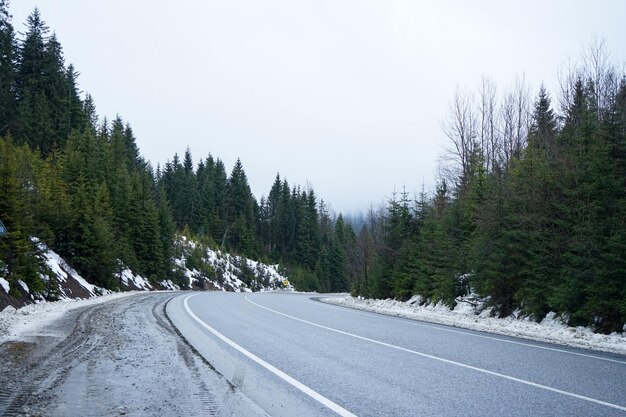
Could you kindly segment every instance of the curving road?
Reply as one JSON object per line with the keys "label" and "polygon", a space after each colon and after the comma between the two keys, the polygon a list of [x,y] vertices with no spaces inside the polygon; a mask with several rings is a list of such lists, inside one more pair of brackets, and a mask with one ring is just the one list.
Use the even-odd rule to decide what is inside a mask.
{"label": "curving road", "polygon": [[270,415],[281,416],[349,415],[370,416],[626,416],[626,357],[583,350],[447,327],[340,308],[319,302],[309,295],[283,293],[238,294],[228,293],[183,294],[170,301],[167,307],[168,316],[186,339],[222,374]]}

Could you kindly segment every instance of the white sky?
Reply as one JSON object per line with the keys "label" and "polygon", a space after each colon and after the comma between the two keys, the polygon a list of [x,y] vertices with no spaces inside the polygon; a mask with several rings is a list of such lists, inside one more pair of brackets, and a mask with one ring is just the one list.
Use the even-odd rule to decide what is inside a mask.
{"label": "white sky", "polygon": [[93,94],[99,115],[113,118],[117,113],[132,124],[142,154],[156,165],[191,147],[195,162],[211,153],[225,162],[228,172],[240,156],[256,198],[268,193],[277,171],[292,184],[312,185],[318,196],[323,198],[337,211],[366,211],[372,202],[377,204],[396,190],[419,191],[423,182],[430,189],[434,183],[438,157],[447,141],[440,127],[457,84],[463,89],[477,88],[483,74],[496,81],[499,94],[508,89],[517,74],[524,73],[534,96],[543,81],[555,97],[558,70],[574,59],[595,36],[604,39],[615,61],[623,62],[626,55],[626,1],[488,1],[390,1],[329,1],[157,0],[11,0],[14,28],[23,32],[26,17],[37,5],[49,27],[57,33],[68,63],[73,63],[80,73],[80,89]]}

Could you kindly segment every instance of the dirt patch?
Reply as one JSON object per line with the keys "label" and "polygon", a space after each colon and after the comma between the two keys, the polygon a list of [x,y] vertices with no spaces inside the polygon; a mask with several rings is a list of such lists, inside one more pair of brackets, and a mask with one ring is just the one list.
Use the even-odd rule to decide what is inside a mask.
{"label": "dirt patch", "polygon": [[35,344],[33,343],[18,341],[10,341],[6,342],[0,346],[0,356],[12,362],[12,363],[21,362],[25,356],[29,354],[35,348]]}
{"label": "dirt patch", "polygon": [[0,288],[0,311],[4,310],[6,307],[11,306],[18,308],[22,307],[28,304],[33,302],[27,295],[23,295],[19,298],[14,297],[4,292],[4,290]]}
{"label": "dirt patch", "polygon": [[64,282],[59,282],[59,286],[62,286],[64,292],[67,297],[72,298],[81,298],[83,299],[92,297],[91,293],[77,281],[73,277],[68,275],[68,279]]}

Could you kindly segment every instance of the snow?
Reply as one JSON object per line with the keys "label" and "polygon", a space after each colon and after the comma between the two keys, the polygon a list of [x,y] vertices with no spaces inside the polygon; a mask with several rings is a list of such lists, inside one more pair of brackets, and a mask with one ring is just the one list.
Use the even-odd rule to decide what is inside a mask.
{"label": "snow", "polygon": [[126,286],[133,285],[139,289],[144,290],[153,290],[154,288],[150,283],[150,282],[141,276],[133,273],[130,269],[124,268],[121,273],[121,280]]}
{"label": "snow", "polygon": [[29,288],[25,282],[21,280],[18,280],[17,282],[22,288],[26,293],[30,294],[30,292]]}
{"label": "snow", "polygon": [[10,290],[10,286],[8,281],[5,279],[0,277],[0,285],[7,294],[8,294]]}
{"label": "snow", "polygon": [[[49,248],[37,238],[32,238],[33,241],[38,244],[39,248],[40,249],[45,263],[52,273],[53,277],[44,276],[45,281],[46,280],[53,278],[60,282],[66,282],[70,276],[73,279],[88,292],[91,297],[101,294],[107,294],[112,292],[89,283],[63,260],[58,254]],[[60,287],[61,292],[60,297],[62,299],[71,299],[70,294],[67,294],[62,285]]]}
{"label": "snow", "polygon": [[[64,283],[71,277],[89,293],[91,297],[99,295],[111,293],[111,291],[96,286],[89,283],[79,274],[72,268],[55,252],[49,248],[37,238],[32,238],[33,242],[37,243],[42,253],[43,260],[52,273],[52,277],[60,283]],[[133,273],[130,269],[126,267],[118,260],[122,267],[120,274],[120,278],[121,282],[132,289],[138,289],[146,291],[155,290],[154,286],[145,278],[138,274]],[[179,289],[172,281],[167,280],[163,286],[168,289],[174,290]],[[61,292],[61,299],[75,298],[65,292],[63,286],[60,286]],[[50,279],[51,277],[43,276],[44,280]]]}
{"label": "snow", "polygon": [[[132,294],[132,292],[114,294],[109,290],[90,284],[62,258],[37,238],[33,237],[32,241],[38,245],[42,260],[45,264],[47,271],[40,276],[45,281],[58,281],[58,302],[47,302],[41,294],[32,293],[25,282],[18,280],[15,284],[31,297],[32,304],[17,310],[12,307],[7,307],[0,314],[0,339],[19,334],[30,327],[36,328],[59,316],[67,310]],[[206,248],[203,260],[215,270],[215,276],[205,277],[200,271],[186,268],[186,257],[200,244],[181,236],[177,241],[182,253],[173,261],[188,279],[190,287],[202,280],[213,285],[208,287],[224,291],[252,292],[251,288],[242,281],[243,273],[242,268],[245,264],[251,271],[253,283],[259,283],[254,289],[262,291],[275,287],[278,282],[282,282],[284,278],[279,272],[279,265],[266,265],[260,262]],[[119,279],[127,288],[145,291],[155,290],[155,286],[145,278],[121,264]],[[179,286],[168,279],[159,283],[161,287],[170,290],[180,290]],[[5,279],[0,277],[0,286],[8,295],[11,284]],[[76,291],[76,283],[84,288],[86,292]],[[86,297],[85,302],[79,301],[80,297]]]}
{"label": "snow", "polygon": [[213,276],[204,276],[199,270],[187,268],[187,259],[200,244],[183,236],[178,236],[175,245],[180,253],[174,260],[175,265],[179,268],[186,277],[190,286],[199,285],[203,281],[218,290],[240,292],[252,292],[253,290],[241,279],[244,275],[244,264],[254,277],[254,290],[264,291],[270,288],[274,288],[286,278],[279,271],[279,265],[267,265],[257,261],[234,255],[202,246],[203,252],[202,261],[215,270]]}
{"label": "snow", "polygon": [[491,317],[491,312],[485,309],[472,298],[458,298],[456,307],[452,310],[442,303],[432,304],[423,304],[423,298],[415,296],[406,302],[402,302],[389,299],[385,300],[365,299],[347,296],[343,297],[321,299],[327,303],[377,313],[393,316],[497,334],[575,347],[622,354],[626,354],[626,331],[622,334],[616,333],[608,335],[594,333],[591,328],[581,327],[570,327],[563,323],[555,313],[551,312],[539,323],[520,315],[518,311],[508,318]]}
{"label": "snow", "polygon": [[137,292],[124,292],[122,293],[115,293],[83,300],[77,299],[69,299],[58,302],[44,302],[28,305],[19,309],[16,309],[10,306],[4,309],[0,314],[0,344],[7,341],[22,340],[32,334],[44,334],[47,325],[69,311],[78,308],[134,295]]}
{"label": "snow", "polygon": [[62,264],[66,264],[64,260],[60,258],[60,256],[53,251],[46,249],[43,253],[44,259],[47,265],[51,270],[53,274],[57,276],[58,280],[62,282],[67,280],[68,275],[61,267]]}
{"label": "snow", "polygon": [[164,289],[169,290],[179,290],[180,288],[170,280],[163,280],[165,281],[160,281],[159,283]]}

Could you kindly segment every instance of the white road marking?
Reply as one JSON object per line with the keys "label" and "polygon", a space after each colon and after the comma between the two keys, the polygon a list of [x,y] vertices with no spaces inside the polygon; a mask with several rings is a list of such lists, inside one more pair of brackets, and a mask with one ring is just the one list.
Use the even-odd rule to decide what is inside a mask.
{"label": "white road marking", "polygon": [[356,417],[356,415],[345,409],[287,374],[263,360],[234,342],[216,330],[203,321],[190,310],[188,303],[188,299],[196,295],[189,295],[184,300],[184,305],[188,314],[201,325],[221,340],[241,353],[304,393],[325,406],[339,415],[345,417]]}
{"label": "white road marking", "polygon": [[[626,361],[624,361],[587,354],[560,349],[537,345],[530,343],[521,342],[504,339],[492,336],[488,336],[442,327],[440,326],[451,326],[444,324],[439,324],[439,326],[430,325],[423,323],[418,319],[412,319],[407,317],[390,315],[382,313],[366,311],[366,310],[355,309],[345,306],[340,306],[320,301],[314,301],[331,308],[350,312],[354,314],[359,314],[371,316],[375,316],[387,319],[402,319],[407,324],[434,329],[446,332],[456,333],[465,335],[508,343],[563,353],[611,362],[626,365]],[[480,332],[480,330],[473,330],[476,332]]]}
{"label": "white road marking", "polygon": [[301,322],[320,328],[347,336],[401,351],[423,357],[464,368],[523,384],[553,392],[574,398],[590,402],[623,411],[626,411],[626,407],[558,389],[507,375],[481,368],[454,361],[402,347],[388,343],[365,337],[354,334],[319,324],[283,313],[258,304],[252,301],[245,295],[245,299],[250,303],[258,307],[282,316]]}

